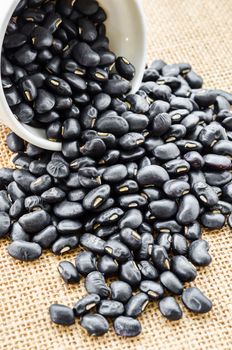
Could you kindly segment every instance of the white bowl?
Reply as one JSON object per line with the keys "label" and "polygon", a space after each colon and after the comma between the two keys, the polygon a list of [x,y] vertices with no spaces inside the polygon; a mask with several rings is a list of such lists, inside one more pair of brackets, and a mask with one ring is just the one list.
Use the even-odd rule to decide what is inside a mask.
{"label": "white bowl", "polygon": [[[106,24],[107,28],[107,34],[110,40],[110,48],[119,56],[123,56],[127,58],[133,63],[136,68],[136,75],[132,82],[133,87],[132,92],[137,91],[140,85],[145,65],[146,55],[146,33],[144,15],[140,0],[99,0],[100,5],[104,8],[108,16]],[[19,122],[12,113],[6,101],[1,82],[0,85],[0,121],[22,138],[28,142],[42,148],[57,151],[61,150],[61,143],[52,142],[47,140],[45,133],[42,129],[34,128]],[[3,41],[8,23],[17,5],[21,1],[17,0],[0,0],[0,48],[2,48]]]}

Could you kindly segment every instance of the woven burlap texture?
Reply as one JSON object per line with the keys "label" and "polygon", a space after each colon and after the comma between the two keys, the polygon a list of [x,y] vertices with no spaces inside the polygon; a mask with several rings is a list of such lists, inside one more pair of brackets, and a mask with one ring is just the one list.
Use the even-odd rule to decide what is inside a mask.
{"label": "woven burlap texture", "polygon": [[[105,336],[97,339],[87,336],[84,330],[77,323],[69,328],[65,328],[52,324],[49,319],[48,310],[49,304],[57,302],[72,306],[84,292],[83,283],[76,286],[68,286],[63,283],[58,274],[57,269],[58,262],[64,259],[73,261],[77,252],[70,253],[63,258],[46,253],[38,261],[31,263],[23,263],[13,260],[7,253],[6,249],[8,241],[3,239],[0,243],[0,349],[9,350],[54,350],[69,350],[74,349],[85,350],[143,350],[169,350],[232,349],[232,273],[231,269],[232,239],[231,230],[227,226],[220,231],[206,232],[204,236],[210,243],[213,262],[210,267],[200,268],[197,279],[194,283],[213,300],[214,308],[208,315],[194,315],[184,309],[184,315],[182,320],[172,323],[163,318],[160,314],[155,304],[151,304],[140,318],[143,328],[142,334],[134,339],[118,338],[112,330]],[[196,71],[205,77],[205,86],[222,88],[231,91],[232,77],[232,0],[145,0],[144,4],[148,27],[148,63],[154,58],[161,58],[170,63],[185,61],[190,62]],[[5,145],[6,128],[0,127],[0,164],[5,166],[9,164],[10,154]]]}

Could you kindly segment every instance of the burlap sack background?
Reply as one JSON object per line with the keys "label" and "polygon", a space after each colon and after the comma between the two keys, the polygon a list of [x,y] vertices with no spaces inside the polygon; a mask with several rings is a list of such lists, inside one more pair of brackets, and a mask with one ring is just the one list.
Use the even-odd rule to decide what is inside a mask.
{"label": "burlap sack background", "polygon": [[[64,259],[57,257],[49,253],[45,254],[37,261],[33,263],[21,263],[14,260],[6,253],[7,240],[0,241],[0,349],[15,350],[67,350],[71,349],[86,350],[130,350],[160,350],[169,350],[232,349],[232,272],[231,268],[232,242],[232,237],[230,228],[225,228],[220,231],[206,232],[205,237],[210,242],[213,261],[212,266],[200,270],[196,283],[213,301],[214,307],[211,313],[204,316],[191,314],[185,310],[183,319],[175,323],[171,323],[159,315],[156,305],[151,304],[140,319],[143,326],[143,333],[135,339],[126,339],[118,338],[112,331],[103,337],[98,339],[88,337],[78,324],[68,328],[59,327],[51,323],[47,311],[50,304],[56,302],[72,305],[84,292],[82,284],[75,286],[66,286],[59,277],[57,270],[57,262]],[[148,58],[149,63],[153,58],[161,58],[169,62],[189,61],[197,72],[203,74],[206,86],[222,88],[232,92],[232,0],[143,0],[147,18],[149,46]],[[5,146],[5,129],[0,127],[1,138],[0,142],[0,165],[8,165],[10,155]],[[76,253],[69,253],[65,258],[72,261]]]}

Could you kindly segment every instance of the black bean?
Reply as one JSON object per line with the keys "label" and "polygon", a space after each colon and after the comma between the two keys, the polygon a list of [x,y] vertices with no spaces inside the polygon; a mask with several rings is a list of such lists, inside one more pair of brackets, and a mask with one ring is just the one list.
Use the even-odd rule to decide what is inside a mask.
{"label": "black bean", "polygon": [[20,186],[22,190],[26,192],[30,192],[30,187],[33,181],[34,182],[36,180],[35,176],[34,176],[31,174],[26,170],[16,169],[13,174],[13,177],[16,183]]}
{"label": "black bean", "polygon": [[120,316],[116,318],[114,322],[114,329],[117,335],[127,337],[134,337],[140,334],[141,332],[141,325],[139,321],[131,317],[121,316]]}
{"label": "black bean", "polygon": [[48,112],[53,109],[53,108],[55,105],[55,98],[52,94],[47,91],[43,89],[38,89],[37,94],[37,96],[34,107],[36,112],[40,114],[43,114]]}
{"label": "black bean", "polygon": [[102,300],[98,306],[98,313],[106,317],[114,318],[119,316],[123,314],[124,312],[124,306],[121,302],[114,300]]}
{"label": "black bean", "polygon": [[56,324],[69,326],[75,323],[75,318],[74,313],[72,309],[64,305],[56,304],[52,304],[49,308],[49,312],[52,322],[56,323]]}
{"label": "black bean", "polygon": [[55,12],[51,11],[51,12],[47,17],[46,15],[46,20],[44,21],[43,26],[44,28],[48,29],[48,30],[51,34],[55,33],[57,29],[60,25],[62,22],[62,20],[61,15]]}
{"label": "black bean", "polygon": [[74,236],[60,236],[53,244],[51,248],[52,252],[57,255],[62,254],[68,251],[77,247],[79,242],[79,238],[77,236],[73,235]]}
{"label": "black bean", "polygon": [[[23,215],[24,211],[24,200],[22,197],[21,199],[17,199],[12,205],[10,208],[9,213],[10,217],[14,219],[18,219]],[[0,205],[0,212],[1,210],[1,203]],[[0,193],[0,198],[1,196],[1,191]]]}
{"label": "black bean", "polygon": [[126,80],[119,80],[109,79],[108,81],[104,83],[104,89],[105,93],[115,97],[123,95],[128,93],[131,89],[131,84]]}
{"label": "black bean", "polygon": [[161,219],[169,219],[173,217],[174,217],[177,212],[177,206],[176,202],[168,199],[162,199],[160,200],[154,201],[149,204],[149,209],[150,207],[151,212],[156,218]]}
{"label": "black bean", "polygon": [[49,226],[48,226],[44,229],[33,236],[32,241],[39,244],[42,248],[47,249],[45,248],[50,248],[50,246],[54,243],[58,236],[55,226],[51,225]]}
{"label": "black bean", "polygon": [[28,124],[33,120],[34,116],[34,112],[32,108],[28,105],[24,103],[20,103],[20,104],[15,105],[12,110],[15,115],[19,121],[25,124]]}
{"label": "black bean", "polygon": [[158,273],[157,269],[154,267],[152,263],[146,260],[142,260],[138,263],[138,267],[144,279],[153,280],[157,279],[159,274]]}
{"label": "black bean", "polygon": [[48,213],[43,210],[38,210],[24,215],[19,219],[19,223],[26,232],[34,234],[35,233],[37,233],[42,230],[47,226],[49,225],[50,221],[50,217]]}
{"label": "black bean", "polygon": [[13,180],[13,171],[15,170],[11,169],[10,169],[3,167],[4,168],[0,168],[0,188],[4,188],[4,186],[8,186]]}
{"label": "black bean", "polygon": [[88,293],[92,293],[97,294],[101,297],[104,298],[108,297],[110,293],[110,290],[108,286],[106,285],[104,277],[101,273],[97,271],[93,271],[87,275],[85,282],[85,287]]}
{"label": "black bean", "polygon": [[18,222],[14,222],[12,226],[10,232],[10,237],[12,241],[30,241],[31,239],[30,235],[25,232],[22,228]]}
{"label": "black bean", "polygon": [[30,45],[26,44],[25,44],[17,50],[14,54],[14,58],[16,63],[24,67],[35,61],[35,60],[37,56],[37,51],[33,49]]}
{"label": "black bean", "polygon": [[162,233],[158,234],[158,235],[156,239],[156,244],[160,246],[162,246],[168,251],[170,251],[171,247],[172,237],[170,234],[171,233],[164,233],[166,232]]}
{"label": "black bean", "polygon": [[100,62],[100,56],[96,53],[98,52],[93,51],[90,46],[86,43],[82,42],[83,43],[77,43],[74,47],[72,51],[72,54],[75,60],[81,65],[85,67],[93,67],[97,66]]}
{"label": "black bean", "polygon": [[183,290],[183,285],[179,279],[177,278],[175,274],[170,271],[164,271],[160,276],[160,280],[166,289],[174,294],[182,294]]}
{"label": "black bean", "polygon": [[109,240],[105,243],[104,248],[105,252],[111,256],[115,259],[120,262],[124,262],[129,259],[131,258],[131,254],[128,248],[124,243],[118,242],[114,240]]}
{"label": "black bean", "polygon": [[141,211],[140,211],[137,209],[130,209],[124,214],[119,223],[119,227],[120,229],[124,228],[128,228],[135,229],[139,227],[142,223],[143,219]]}
{"label": "black bean", "polygon": [[116,208],[113,208],[106,210],[99,215],[96,219],[97,223],[105,225],[112,224],[116,222],[123,216],[124,212],[119,208],[115,207]]}
{"label": "black bean", "polygon": [[115,115],[111,115],[113,116],[104,116],[98,119],[96,125],[97,130],[101,132],[108,133],[112,133],[116,136],[121,136],[125,134],[129,131],[129,126],[127,122],[123,117]]}
{"label": "black bean", "polygon": [[182,311],[179,305],[173,297],[169,296],[168,296],[164,298],[159,302],[159,309],[163,316],[167,318],[167,319],[171,321],[175,321],[181,319],[182,317]]}
{"label": "black bean", "polygon": [[13,202],[21,198],[25,198],[26,196],[25,192],[21,189],[15,181],[13,181],[8,185],[7,190],[9,199]]}
{"label": "black bean", "polygon": [[180,201],[179,209],[177,213],[177,221],[182,224],[189,224],[196,220],[199,215],[200,212],[200,208],[199,203],[194,195],[188,194],[184,196],[183,196]]}
{"label": "black bean", "polygon": [[8,253],[14,258],[23,261],[32,261],[39,258],[40,257],[42,253],[42,249],[39,244],[30,242],[20,241],[13,241],[8,247]]}
{"label": "black bean", "polygon": [[224,155],[227,156],[232,157],[232,145],[230,141],[224,140],[219,140],[213,147],[213,152],[220,155]]}
{"label": "black bean", "polygon": [[198,221],[195,221],[189,224],[190,225],[185,226],[184,230],[184,234],[187,239],[193,241],[201,238],[202,232],[201,226],[200,225]]}
{"label": "black bean", "polygon": [[129,284],[133,287],[137,286],[140,283],[141,279],[141,274],[136,263],[132,260],[129,261],[122,264],[121,263],[120,273],[119,275],[121,280],[128,283]]}
{"label": "black bean", "polygon": [[186,239],[182,234],[174,233],[172,237],[172,250],[174,254],[179,255],[186,255],[188,250],[188,244]]}
{"label": "black bean", "polygon": [[8,195],[7,191],[3,190],[1,191],[0,192],[0,212],[9,212],[10,209],[12,204],[9,198],[8,199]]}
{"label": "black bean", "polygon": [[128,96],[127,94],[126,101],[127,103],[131,112],[136,113],[142,114],[148,112],[149,110],[149,104],[146,98],[145,97],[138,94],[129,94]]}
{"label": "black bean", "polygon": [[141,246],[139,250],[136,254],[136,255],[139,260],[143,260],[148,259],[152,252],[153,245],[154,243],[154,239],[152,234],[148,232],[145,232],[141,234]]}
{"label": "black bean", "polygon": [[158,115],[154,116],[152,124],[152,128],[154,135],[159,136],[163,135],[164,134],[168,131],[171,126],[171,118],[169,114],[165,113],[160,113],[162,114],[156,114]]}
{"label": "black bean", "polygon": [[227,215],[231,213],[232,211],[232,205],[230,203],[223,201],[218,201],[217,204],[212,207],[211,210],[214,212],[218,211],[224,215]]}
{"label": "black bean", "polygon": [[105,246],[105,241],[100,238],[95,236],[95,235],[87,233],[86,233],[82,235],[80,239],[80,243],[84,248],[88,249],[93,252],[99,254],[103,255],[104,254]]}
{"label": "black bean", "polygon": [[84,252],[82,252],[77,255],[75,262],[77,270],[83,275],[88,275],[89,273],[97,270],[96,262],[96,258],[94,254],[92,252],[86,251]]}
{"label": "black bean", "polygon": [[125,306],[125,312],[126,316],[132,317],[136,317],[140,315],[145,309],[149,302],[149,299],[146,293],[145,293],[142,292],[132,296],[129,300]]}
{"label": "black bean", "polygon": [[118,57],[116,60],[115,65],[116,69],[121,76],[128,80],[132,80],[135,74],[135,67],[124,57]]}
{"label": "black bean", "polygon": [[182,300],[185,306],[191,311],[197,313],[206,313],[210,311],[212,307],[212,302],[196,287],[192,287],[185,289],[185,290],[182,295]]}
{"label": "black bean", "polygon": [[99,304],[101,300],[99,295],[95,294],[90,294],[85,296],[78,301],[73,308],[73,309],[75,316],[80,316],[84,314],[95,307],[95,306]]}
{"label": "black bean", "polygon": [[54,214],[63,219],[75,219],[80,217],[83,213],[83,208],[81,204],[74,202],[72,202],[65,200],[57,204],[53,207],[53,210]]}
{"label": "black bean", "polygon": [[183,282],[188,282],[193,281],[196,277],[197,273],[196,269],[192,263],[184,256],[180,255],[176,255],[178,256],[173,256],[171,260],[171,269],[174,274]]}
{"label": "black bean", "polygon": [[170,262],[167,251],[166,250],[164,247],[157,245],[153,245],[152,254],[152,258],[154,265],[159,271],[163,271],[171,269],[170,268]]}
{"label": "black bean", "polygon": [[141,244],[141,236],[134,230],[130,228],[123,228],[120,232],[120,237],[123,243],[124,242],[130,249],[134,250],[138,250],[140,248]]}
{"label": "black bean", "polygon": [[196,73],[192,70],[186,74],[185,78],[191,88],[196,89],[200,89],[202,87],[203,81],[201,77]]}
{"label": "black bean", "polygon": [[187,182],[179,180],[169,180],[164,184],[163,189],[167,196],[174,199],[179,198],[186,194],[190,191],[190,186]]}
{"label": "black bean", "polygon": [[201,169],[204,166],[205,162],[204,158],[201,155],[201,154],[195,151],[191,151],[184,154],[184,158],[190,165],[192,169],[197,170]]}
{"label": "black bean", "polygon": [[164,294],[164,289],[160,283],[152,281],[153,280],[143,280],[140,284],[139,288],[141,291],[142,292],[147,294],[151,300],[156,300],[161,298]]}
{"label": "black bean", "polygon": [[53,187],[49,189],[41,194],[41,198],[47,203],[51,204],[56,203],[63,200],[65,196],[65,192],[60,189],[61,188],[55,187]]}
{"label": "black bean", "polygon": [[81,320],[81,326],[86,329],[89,335],[94,336],[101,336],[106,333],[107,333],[109,329],[109,325],[107,320],[102,315],[98,314],[86,314],[88,315],[84,315]]}
{"label": "black bean", "polygon": [[153,185],[154,183],[159,187],[163,185],[163,183],[169,180],[169,176],[165,169],[162,168],[162,167],[155,165],[151,165],[139,170],[137,176],[137,180],[140,186],[146,186]]}
{"label": "black bean", "polygon": [[9,215],[6,212],[0,211],[0,220],[1,224],[0,229],[0,237],[2,237],[6,235],[9,231],[11,223]]}
{"label": "black bean", "polygon": [[103,255],[103,256],[99,258],[98,265],[98,269],[103,275],[109,277],[107,276],[112,276],[116,274],[118,270],[119,266],[117,261],[110,256],[108,255]]}
{"label": "black bean", "polygon": [[200,239],[201,240],[196,240],[190,244],[189,249],[188,256],[191,262],[196,265],[202,266],[206,266],[210,264],[212,259],[208,252],[209,248],[209,245],[207,241]]}
{"label": "black bean", "polygon": [[219,229],[223,227],[225,223],[225,217],[224,215],[219,213],[205,212],[201,217],[201,224],[205,227],[209,228],[210,229]]}
{"label": "black bean", "polygon": [[76,268],[71,262],[67,261],[61,261],[58,266],[58,270],[62,278],[66,283],[73,284],[78,283],[80,280],[80,276]]}
{"label": "black bean", "polygon": [[138,114],[130,112],[130,113],[124,116],[123,114],[123,116],[127,122],[128,123],[130,132],[140,132],[142,131],[148,126],[149,122],[148,118],[146,115],[142,114]]}
{"label": "black bean", "polygon": [[231,173],[228,171],[217,172],[215,171],[205,171],[204,173],[207,183],[212,186],[222,186],[226,184],[231,181],[232,177]]}

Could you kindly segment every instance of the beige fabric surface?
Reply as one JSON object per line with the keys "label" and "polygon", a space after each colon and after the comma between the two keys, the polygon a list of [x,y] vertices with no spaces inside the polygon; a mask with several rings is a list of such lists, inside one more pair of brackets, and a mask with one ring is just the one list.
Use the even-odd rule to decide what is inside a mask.
{"label": "beige fabric surface", "polygon": [[[84,294],[83,284],[75,286],[67,286],[61,280],[57,271],[57,263],[65,257],[57,257],[49,253],[44,254],[38,261],[31,263],[24,263],[13,260],[6,252],[7,240],[0,241],[0,349],[9,350],[48,350],[67,350],[71,349],[86,350],[140,350],[145,349],[150,350],[199,350],[203,349],[218,350],[222,349],[227,350],[232,349],[232,272],[231,268],[232,242],[231,230],[226,227],[219,231],[205,232],[205,237],[210,243],[213,262],[209,268],[200,268],[198,277],[192,285],[196,285],[212,299],[214,306],[212,311],[206,315],[194,315],[184,309],[184,316],[182,320],[172,323],[164,319],[160,314],[155,303],[151,304],[140,319],[143,327],[143,332],[139,337],[132,339],[118,338],[112,330],[102,338],[89,338],[77,323],[69,328],[60,327],[51,323],[48,314],[48,308],[50,304],[56,302],[73,305],[80,296]],[[196,71],[204,76],[205,86],[222,88],[232,92],[232,0],[144,0],[148,26],[148,38],[149,42],[148,57],[149,63],[154,58],[161,58],[170,63],[185,61],[190,62]],[[8,165],[10,154],[5,147],[5,138],[6,130],[0,126],[0,165]],[[76,251],[65,256],[66,260],[74,261]]]}

